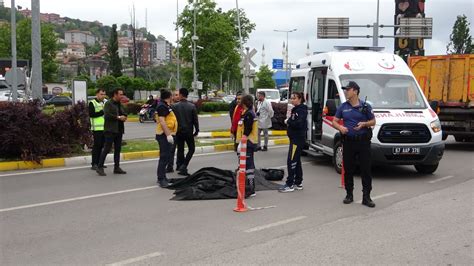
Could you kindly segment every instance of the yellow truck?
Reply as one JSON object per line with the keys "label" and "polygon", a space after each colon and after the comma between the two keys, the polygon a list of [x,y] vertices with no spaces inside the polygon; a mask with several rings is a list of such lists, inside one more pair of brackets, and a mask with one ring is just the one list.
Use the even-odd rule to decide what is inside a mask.
{"label": "yellow truck", "polygon": [[452,134],[457,142],[474,142],[474,54],[467,54],[465,55],[420,56],[413,56],[409,58],[408,64],[433,109],[437,112],[442,125],[443,139],[445,139]]}

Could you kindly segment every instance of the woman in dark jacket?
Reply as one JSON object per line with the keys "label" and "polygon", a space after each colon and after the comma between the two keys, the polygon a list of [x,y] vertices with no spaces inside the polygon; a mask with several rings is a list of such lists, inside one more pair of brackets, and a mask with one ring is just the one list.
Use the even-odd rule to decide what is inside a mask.
{"label": "woman in dark jacket", "polygon": [[303,93],[299,92],[292,92],[290,100],[294,107],[291,111],[291,116],[286,120],[287,128],[287,134],[290,140],[287,164],[288,175],[286,183],[283,187],[279,189],[279,192],[291,192],[295,190],[302,190],[303,188],[302,184],[303,178],[303,174],[301,162],[301,154],[305,144],[307,128],[307,115],[308,113],[304,98]]}

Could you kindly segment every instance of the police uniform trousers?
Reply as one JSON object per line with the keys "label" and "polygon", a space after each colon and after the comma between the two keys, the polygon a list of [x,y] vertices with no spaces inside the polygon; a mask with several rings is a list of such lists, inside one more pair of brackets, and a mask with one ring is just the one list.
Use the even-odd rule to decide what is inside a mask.
{"label": "police uniform trousers", "polygon": [[344,177],[345,188],[347,192],[352,192],[354,187],[354,175],[358,163],[360,168],[362,182],[363,192],[369,194],[372,189],[371,164],[371,143],[367,135],[357,136],[358,137],[345,136],[343,144],[343,161],[345,174]]}

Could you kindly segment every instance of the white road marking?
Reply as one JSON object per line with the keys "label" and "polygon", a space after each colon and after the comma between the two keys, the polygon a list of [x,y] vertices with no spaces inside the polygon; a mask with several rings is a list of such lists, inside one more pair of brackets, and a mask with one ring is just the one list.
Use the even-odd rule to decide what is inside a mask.
{"label": "white road marking", "polygon": [[449,179],[453,178],[455,176],[449,175],[451,176],[448,176],[437,179],[429,181],[428,183],[432,184],[435,183]]}
{"label": "white road marking", "polygon": [[5,212],[24,209],[32,208],[57,204],[82,200],[94,198],[104,197],[107,196],[127,193],[132,192],[147,190],[157,188],[158,186],[154,185],[156,186],[151,186],[139,188],[125,190],[105,193],[91,195],[85,196],[66,199],[46,202],[34,204],[20,206],[2,209],[0,209],[0,213]]}
{"label": "white road marking", "polygon": [[163,254],[159,252],[156,252],[152,253],[138,257],[125,260],[118,262],[112,263],[106,265],[113,266],[120,266],[127,265],[135,263],[152,258],[158,257],[163,255]]}
{"label": "white road marking", "polygon": [[[57,172],[73,170],[82,169],[92,167],[89,165],[85,166],[71,167],[56,169],[40,170],[16,173],[2,174],[0,177],[15,176],[23,175],[36,174],[46,173]],[[157,158],[145,159],[129,161],[122,161],[119,163],[124,164],[131,164],[145,162],[153,161],[157,161],[158,157]],[[233,151],[229,151],[225,152],[218,152],[212,153],[198,154],[194,155],[195,157],[206,156],[221,154],[233,153]],[[113,165],[113,163],[108,163],[104,165]]]}
{"label": "white road marking", "polygon": [[[282,169],[287,168],[287,165],[283,165],[281,166],[273,167],[277,169]],[[303,165],[305,165],[311,163],[311,161],[306,161],[304,162],[300,163]]]}
{"label": "white road marking", "polygon": [[293,222],[294,222],[308,218],[305,216],[300,216],[298,217],[292,218],[269,224],[265,225],[259,226],[245,230],[244,232],[249,233],[263,230],[274,227],[287,224]]}
{"label": "white road marking", "polygon": [[[384,194],[383,194],[371,197],[372,200],[373,198],[373,200],[382,198],[392,196],[397,194],[397,192],[392,192]],[[363,200],[359,200],[358,202],[357,200],[357,203],[361,203],[362,201]]]}

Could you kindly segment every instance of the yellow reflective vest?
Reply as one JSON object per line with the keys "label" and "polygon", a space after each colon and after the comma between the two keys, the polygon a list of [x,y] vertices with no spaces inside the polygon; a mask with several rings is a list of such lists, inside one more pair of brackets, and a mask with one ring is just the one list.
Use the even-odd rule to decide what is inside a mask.
{"label": "yellow reflective vest", "polygon": [[[105,120],[103,115],[99,117],[90,118],[91,128],[92,131],[104,131],[104,128]],[[95,111],[96,113],[102,111],[103,111],[104,106],[104,102],[99,102],[95,99],[94,99],[91,101],[95,109]]]}

